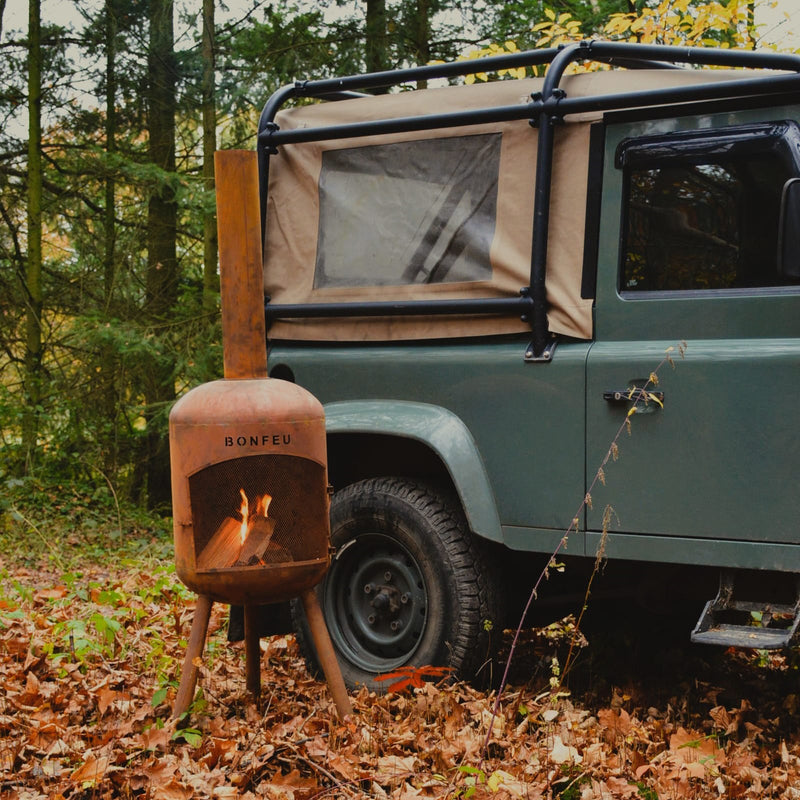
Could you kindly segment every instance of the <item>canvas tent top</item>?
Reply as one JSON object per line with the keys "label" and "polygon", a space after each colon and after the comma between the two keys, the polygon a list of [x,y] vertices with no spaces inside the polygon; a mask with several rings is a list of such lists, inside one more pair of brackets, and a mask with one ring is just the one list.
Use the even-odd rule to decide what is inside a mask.
{"label": "canvas tent top", "polygon": [[[305,106],[279,112],[275,130],[314,139],[277,144],[269,158],[264,247],[264,290],[274,311],[270,337],[321,341],[390,340],[475,336],[530,331],[530,325],[517,314],[421,314],[349,316],[333,320],[313,318],[313,308],[342,303],[453,301],[518,298],[530,283],[539,130],[529,121],[532,97],[548,89],[543,79],[526,79],[366,96]],[[551,333],[584,339],[592,337],[592,298],[582,294],[590,126],[604,111],[573,105],[577,112],[566,114],[554,137],[546,253],[547,325]],[[559,83],[567,98],[627,98],[639,93],[657,93],[673,87],[698,87],[742,80],[742,71],[658,70],[598,72],[564,77]],[[347,135],[351,125],[396,120],[401,129],[405,120],[502,108],[504,119],[422,130],[409,129],[356,136]],[[281,307],[306,307],[303,315],[281,317]]]}

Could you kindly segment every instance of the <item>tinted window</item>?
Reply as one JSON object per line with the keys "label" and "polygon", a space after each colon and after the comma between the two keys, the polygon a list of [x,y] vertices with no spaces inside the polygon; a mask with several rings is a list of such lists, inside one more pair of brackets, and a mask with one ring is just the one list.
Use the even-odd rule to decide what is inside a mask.
{"label": "tinted window", "polygon": [[[759,136],[721,148],[707,131],[708,152],[704,154],[696,138],[665,140],[667,146],[643,148],[625,167],[626,209],[621,285],[622,291],[659,291],[721,289],[775,286],[785,282],[777,273],[777,249],[779,214],[783,185],[795,173],[791,162],[775,144],[775,137],[763,137],[762,152],[753,152]],[[648,163],[648,151],[652,156],[652,163]]]}

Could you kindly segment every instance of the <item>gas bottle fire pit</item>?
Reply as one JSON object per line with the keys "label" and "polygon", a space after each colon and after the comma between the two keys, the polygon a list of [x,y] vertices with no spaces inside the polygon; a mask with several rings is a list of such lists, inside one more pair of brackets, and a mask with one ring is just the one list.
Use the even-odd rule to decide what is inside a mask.
{"label": "gas bottle fire pit", "polygon": [[342,716],[350,712],[350,704],[313,587],[322,579],[329,565],[329,502],[324,411],[314,396],[295,384],[267,377],[266,344],[263,305],[260,222],[255,154],[244,151],[217,152],[216,173],[225,379],[195,387],[176,403],[170,415],[170,443],[176,570],[180,579],[199,595],[173,713],[177,717],[186,710],[193,697],[197,676],[196,658],[202,653],[213,601],[245,606],[246,688],[256,696],[260,691],[260,652],[255,607],[300,596],[304,604],[323,669],[338,711]]}

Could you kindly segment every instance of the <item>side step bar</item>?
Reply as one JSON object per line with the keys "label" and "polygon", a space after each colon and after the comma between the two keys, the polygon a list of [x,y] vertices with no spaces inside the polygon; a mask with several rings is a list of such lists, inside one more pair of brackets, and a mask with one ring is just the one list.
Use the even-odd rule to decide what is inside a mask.
{"label": "side step bar", "polygon": [[800,624],[800,577],[796,585],[794,605],[738,600],[734,598],[734,572],[726,569],[720,573],[719,589],[716,597],[707,603],[691,635],[691,641],[697,643],[758,649],[779,649],[790,646]]}

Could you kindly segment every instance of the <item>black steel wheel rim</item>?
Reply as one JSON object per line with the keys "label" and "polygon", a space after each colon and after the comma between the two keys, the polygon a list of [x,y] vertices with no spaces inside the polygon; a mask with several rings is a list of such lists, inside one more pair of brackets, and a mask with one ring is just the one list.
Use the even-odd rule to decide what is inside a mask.
{"label": "black steel wheel rim", "polygon": [[331,638],[342,654],[355,666],[368,672],[381,673],[407,663],[416,651],[422,638],[427,620],[427,592],[422,571],[411,553],[395,539],[384,534],[370,533],[349,541],[339,551],[333,561],[323,584],[323,608]]}

